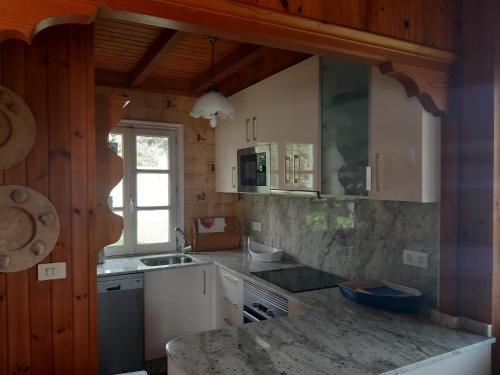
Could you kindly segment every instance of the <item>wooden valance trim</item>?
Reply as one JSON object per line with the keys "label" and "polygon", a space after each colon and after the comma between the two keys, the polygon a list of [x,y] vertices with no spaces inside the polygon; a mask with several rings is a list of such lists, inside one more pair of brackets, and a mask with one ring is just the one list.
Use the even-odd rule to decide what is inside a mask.
{"label": "wooden valance trim", "polygon": [[91,23],[98,11],[107,16],[145,24],[153,24],[162,27],[187,31],[207,32],[211,34],[246,42],[313,54],[341,56],[376,65],[388,64],[383,66],[387,73],[402,82],[412,95],[417,95],[427,109],[434,113],[447,112],[448,74],[450,67],[457,59],[456,53],[428,47],[409,42],[323,22],[256,6],[227,0],[163,0],[159,1],[151,0],[134,1],[124,0],[55,0],[50,2],[35,0],[3,0],[2,7],[3,14],[0,20],[0,40],[11,37],[30,41],[36,32],[48,26],[64,23]]}

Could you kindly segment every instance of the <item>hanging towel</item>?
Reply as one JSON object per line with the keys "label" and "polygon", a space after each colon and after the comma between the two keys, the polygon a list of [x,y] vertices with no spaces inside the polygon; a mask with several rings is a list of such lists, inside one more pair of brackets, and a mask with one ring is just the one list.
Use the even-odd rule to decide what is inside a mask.
{"label": "hanging towel", "polygon": [[225,232],[225,230],[226,224],[224,217],[219,218],[202,218],[198,219],[198,233],[202,234],[205,233],[214,233]]}

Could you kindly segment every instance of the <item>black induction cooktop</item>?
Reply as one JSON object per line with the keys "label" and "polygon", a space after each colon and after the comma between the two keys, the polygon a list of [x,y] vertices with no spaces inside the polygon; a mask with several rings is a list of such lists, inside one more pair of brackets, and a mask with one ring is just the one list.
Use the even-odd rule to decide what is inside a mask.
{"label": "black induction cooktop", "polygon": [[290,268],[257,272],[251,272],[252,274],[279,286],[291,292],[295,293],[334,287],[338,284],[348,280],[338,276],[328,273],[306,266],[299,266]]}

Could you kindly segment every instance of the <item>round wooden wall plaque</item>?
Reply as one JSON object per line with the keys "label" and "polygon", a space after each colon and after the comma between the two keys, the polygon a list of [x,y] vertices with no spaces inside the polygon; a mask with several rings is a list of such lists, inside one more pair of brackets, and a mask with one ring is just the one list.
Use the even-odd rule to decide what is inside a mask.
{"label": "round wooden wall plaque", "polygon": [[57,213],[50,201],[37,191],[23,186],[12,185],[0,186],[0,272],[14,272],[28,269],[43,260],[53,250],[59,235],[60,225]]}
{"label": "round wooden wall plaque", "polygon": [[27,104],[17,94],[3,86],[0,85],[0,170],[9,168],[24,159],[29,153],[35,143],[36,129],[33,115]]}

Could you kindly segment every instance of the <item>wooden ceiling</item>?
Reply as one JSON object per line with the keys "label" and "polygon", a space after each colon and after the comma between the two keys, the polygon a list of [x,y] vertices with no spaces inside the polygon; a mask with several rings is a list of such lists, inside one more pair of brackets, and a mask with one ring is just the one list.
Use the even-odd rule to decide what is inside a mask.
{"label": "wooden ceiling", "polygon": [[[96,76],[96,85],[124,88],[133,88],[170,94],[198,96],[208,88],[211,76],[210,61],[211,50],[206,35],[184,32],[147,25],[137,24],[121,20],[98,18],[94,24],[94,45]],[[310,56],[306,54],[222,39],[218,40],[215,50],[215,80],[225,95],[231,95]]]}

